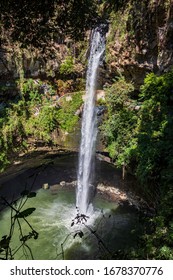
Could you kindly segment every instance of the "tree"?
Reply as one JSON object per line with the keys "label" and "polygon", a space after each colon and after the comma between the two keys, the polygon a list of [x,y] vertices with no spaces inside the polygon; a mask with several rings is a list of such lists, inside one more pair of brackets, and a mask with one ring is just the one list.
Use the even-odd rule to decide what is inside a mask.
{"label": "tree", "polygon": [[11,37],[14,41],[18,41],[22,42],[23,46],[29,45],[31,44],[37,47],[45,45],[50,39],[54,39],[54,37],[58,37],[60,40],[64,35],[68,35],[75,39],[81,38],[86,30],[94,25],[97,21],[98,17],[97,12],[96,1],[86,0],[88,1],[80,0],[79,1],[73,0],[68,1],[56,0],[42,0],[38,1],[34,0],[31,1],[27,0],[9,0],[5,1],[1,0],[1,28],[4,32],[8,32]]}
{"label": "tree", "polygon": [[124,78],[120,77],[118,80],[113,83],[111,87],[107,89],[106,102],[108,109],[107,115],[101,127],[102,135],[106,145],[109,153],[114,162],[119,166],[128,165],[131,159],[134,149],[136,149],[136,139],[135,135],[136,133],[135,129],[137,121],[136,111],[134,109],[135,105],[135,101],[130,98],[130,96],[134,89],[133,85],[131,83],[127,83]]}

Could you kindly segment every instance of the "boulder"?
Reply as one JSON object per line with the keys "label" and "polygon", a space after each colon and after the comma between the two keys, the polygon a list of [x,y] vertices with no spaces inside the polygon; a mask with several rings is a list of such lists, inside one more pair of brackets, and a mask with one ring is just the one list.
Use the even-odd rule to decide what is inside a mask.
{"label": "boulder", "polygon": [[49,184],[48,183],[44,183],[42,186],[42,188],[46,190],[49,189]]}

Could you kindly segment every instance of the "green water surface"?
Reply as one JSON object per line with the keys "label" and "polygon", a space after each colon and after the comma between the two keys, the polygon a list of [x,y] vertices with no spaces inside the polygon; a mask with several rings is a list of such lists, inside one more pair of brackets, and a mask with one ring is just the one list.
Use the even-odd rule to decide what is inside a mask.
{"label": "green water surface", "polygon": [[[133,210],[128,207],[120,206],[114,202],[110,202],[98,196],[95,201],[94,210],[94,214],[90,216],[86,224],[87,225],[77,225],[71,226],[72,222],[76,215],[75,200],[75,190],[73,189],[69,190],[61,188],[56,194],[52,194],[50,190],[46,190],[40,189],[37,193],[36,197],[29,198],[24,206],[23,210],[34,206],[36,209],[31,215],[27,217],[28,222],[32,225],[33,229],[39,233],[38,239],[32,238],[26,242],[29,247],[21,247],[18,251],[16,250],[21,245],[19,225],[16,223],[11,243],[10,242],[13,252],[17,251],[14,256],[15,259],[32,259],[30,249],[34,258],[35,259],[45,260],[62,259],[90,259],[111,258],[111,256],[115,251],[128,248],[135,245],[137,241],[137,234],[135,233],[139,226],[138,216]],[[0,213],[0,220],[1,226],[0,231],[1,237],[9,234],[10,226],[10,220],[11,210],[7,209]],[[22,218],[20,220],[23,235],[27,235],[31,230],[26,222]],[[82,232],[83,236],[76,235],[75,239],[74,237],[77,232]]]}

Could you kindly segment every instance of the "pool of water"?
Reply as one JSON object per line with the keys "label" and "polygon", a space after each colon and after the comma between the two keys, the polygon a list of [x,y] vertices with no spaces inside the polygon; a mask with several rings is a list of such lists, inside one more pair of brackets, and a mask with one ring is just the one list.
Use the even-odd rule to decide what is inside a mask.
{"label": "pool of water", "polygon": [[[129,248],[137,243],[138,230],[140,226],[137,213],[131,207],[120,206],[114,202],[110,202],[98,195],[95,200],[93,214],[87,220],[86,225],[78,224],[71,227],[72,221],[76,216],[75,199],[75,190],[71,189],[59,188],[57,193],[53,194],[48,190],[39,189],[36,196],[27,200],[22,210],[33,207],[37,208],[31,215],[26,218],[32,226],[34,230],[38,232],[38,239],[31,238],[27,242],[28,247],[21,247],[19,250],[21,235],[19,225],[16,223],[11,243],[11,249],[15,252],[14,259],[31,259],[31,250],[34,259],[50,260],[57,259],[91,259],[110,258],[115,251]],[[10,225],[10,221],[11,209],[6,209],[0,213],[0,221],[1,225],[0,232],[0,238],[5,235],[9,235]],[[22,229],[23,236],[28,235],[31,230],[26,222],[20,218],[20,225]],[[19,200],[18,205],[23,201]]]}

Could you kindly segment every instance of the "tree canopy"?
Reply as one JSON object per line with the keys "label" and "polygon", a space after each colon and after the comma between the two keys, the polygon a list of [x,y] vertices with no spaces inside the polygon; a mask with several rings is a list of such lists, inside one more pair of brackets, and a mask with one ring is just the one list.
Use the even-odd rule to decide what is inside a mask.
{"label": "tree canopy", "polygon": [[58,37],[62,37],[64,35],[68,35],[75,39],[80,39],[83,35],[85,31],[89,28],[94,25],[98,18],[96,6],[97,1],[85,0],[87,1],[81,0],[78,1],[74,0],[67,1],[57,0],[42,0],[38,1],[34,0],[31,1],[27,0],[9,0],[5,1],[1,0],[1,28],[10,35],[11,39],[15,41],[21,41],[24,46],[30,44],[34,45],[36,47],[45,43],[49,40],[54,38],[54,36]]}

